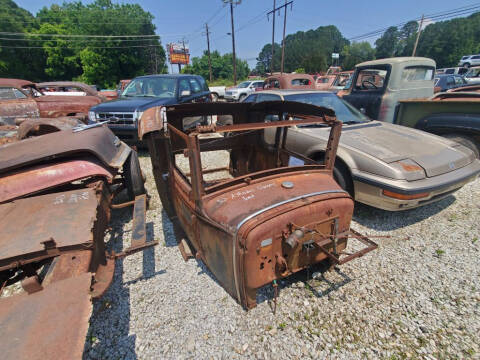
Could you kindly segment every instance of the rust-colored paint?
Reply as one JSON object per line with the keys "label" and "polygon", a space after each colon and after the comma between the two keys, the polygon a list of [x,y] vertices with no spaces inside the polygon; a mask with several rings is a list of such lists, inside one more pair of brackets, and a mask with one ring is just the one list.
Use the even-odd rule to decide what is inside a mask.
{"label": "rust-colored paint", "polygon": [[[333,179],[332,171],[341,130],[341,124],[330,109],[292,102],[265,102],[256,104],[250,103],[224,104],[220,103],[175,105],[147,110],[140,121],[139,134],[149,146],[156,183],[164,207],[175,222],[179,223],[183,230],[178,241],[183,243],[185,234],[197,257],[205,263],[228,293],[247,309],[256,305],[255,295],[258,288],[326,259],[337,265],[374,249],[376,245],[368,243],[366,248],[349,257],[340,258],[346,246],[353,209],[353,200]],[[289,125],[322,123],[331,127],[324,165],[318,165],[312,160],[285,150],[285,142]],[[229,149],[231,178],[206,182],[204,174],[215,172],[211,169],[203,171],[200,152]],[[233,124],[217,126],[200,126],[186,133],[182,128],[183,118],[201,115],[231,115]],[[183,175],[174,162],[174,154],[183,154],[189,159],[190,172]],[[276,141],[273,147],[264,146],[263,129],[276,128]],[[264,122],[265,116],[272,113],[291,120]],[[199,137],[205,133],[228,133],[229,137]],[[292,157],[306,163],[287,166]],[[226,171],[221,166],[217,171]]]}

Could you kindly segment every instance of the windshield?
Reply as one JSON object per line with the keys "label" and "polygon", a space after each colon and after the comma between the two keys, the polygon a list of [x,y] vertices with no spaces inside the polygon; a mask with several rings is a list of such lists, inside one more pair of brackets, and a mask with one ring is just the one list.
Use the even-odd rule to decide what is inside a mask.
{"label": "windshield", "polygon": [[285,95],[284,99],[288,101],[295,101],[329,108],[335,111],[337,119],[341,120],[344,124],[355,123],[370,121],[368,118],[352,106],[339,98],[334,93],[306,93],[302,94]]}
{"label": "windshield", "polygon": [[176,79],[172,78],[162,77],[153,77],[149,78],[138,78],[133,80],[126,88],[123,92],[121,96],[132,97],[147,97],[170,98],[174,98],[176,91]]}
{"label": "windshield", "polygon": [[241,88],[247,88],[249,86],[250,82],[243,82],[241,83],[236,87]]}

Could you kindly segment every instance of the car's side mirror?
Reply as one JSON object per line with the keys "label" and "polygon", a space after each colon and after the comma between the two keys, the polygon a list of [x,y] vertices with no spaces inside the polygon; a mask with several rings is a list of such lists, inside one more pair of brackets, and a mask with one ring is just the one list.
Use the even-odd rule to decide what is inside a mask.
{"label": "car's side mirror", "polygon": [[189,90],[183,90],[182,92],[181,90],[180,97],[187,97],[191,95],[191,91]]}

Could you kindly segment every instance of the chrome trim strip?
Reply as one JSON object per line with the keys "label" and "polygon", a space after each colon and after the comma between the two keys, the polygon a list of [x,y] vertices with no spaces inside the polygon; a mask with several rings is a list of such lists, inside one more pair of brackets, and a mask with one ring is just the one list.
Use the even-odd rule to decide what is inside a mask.
{"label": "chrome trim strip", "polygon": [[337,193],[342,193],[349,194],[343,190],[325,190],[327,191],[316,192],[302,195],[289,199],[280,202],[269,206],[254,213],[248,216],[241,221],[237,226],[235,234],[233,238],[233,247],[232,251],[234,272],[234,277],[235,285],[237,296],[238,301],[240,302],[240,294],[238,282],[238,277],[236,259],[236,245],[238,234],[239,229],[248,221],[257,216],[267,211],[279,206],[302,199],[308,197],[326,194]]}

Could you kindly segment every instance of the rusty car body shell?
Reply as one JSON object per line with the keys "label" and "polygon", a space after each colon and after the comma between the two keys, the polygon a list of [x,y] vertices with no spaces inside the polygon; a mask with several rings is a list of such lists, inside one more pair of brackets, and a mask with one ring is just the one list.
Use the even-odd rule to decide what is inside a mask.
{"label": "rusty car body shell", "polygon": [[[274,88],[285,89],[298,89],[296,90],[305,89],[316,89],[314,77],[308,74],[294,73],[289,74],[285,73],[282,74],[278,73],[279,74],[274,73],[274,74],[266,78],[264,82],[264,89],[270,89]],[[304,85],[297,82],[299,82],[307,83]]]}
{"label": "rusty car body shell", "polygon": [[69,96],[69,92],[73,89],[77,89],[79,92],[84,93],[83,96],[87,96],[98,97],[102,102],[107,100],[107,98],[104,94],[99,92],[92,87],[86,84],[81,82],[67,81],[55,81],[53,82],[44,82],[36,84],[37,88],[39,89],[47,95],[52,96],[49,92],[54,91],[57,95],[62,96]]}
{"label": "rusty car body shell", "polygon": [[0,87],[7,88],[14,88],[23,94],[24,98],[8,99],[4,99],[0,100],[0,119],[9,124],[13,124],[15,117],[46,117],[50,118],[75,115],[86,117],[91,106],[99,104],[102,100],[98,97],[94,96],[68,97],[64,96],[44,96],[34,83],[25,80],[0,78]]}
{"label": "rusty car body shell", "polygon": [[118,189],[109,184],[122,185],[121,179],[116,176],[132,150],[105,127],[96,128],[70,129],[30,138],[0,147],[0,295],[9,286],[21,282],[23,293],[0,297],[0,335],[4,340],[0,346],[3,359],[81,359],[92,308],[92,300],[103,295],[113,279],[115,259],[140,250],[157,242],[146,243],[145,219],[146,195],[139,195],[130,203],[134,205],[134,228],[131,246],[119,254],[107,253],[104,241],[104,235],[111,215],[112,201]]}
{"label": "rusty car body shell", "polygon": [[[333,180],[332,170],[341,129],[341,122],[337,120],[332,110],[293,102],[264,102],[259,104],[247,103],[226,103],[192,104],[147,109],[140,120],[139,135],[148,144],[157,188],[164,207],[174,223],[181,253],[187,259],[190,251],[205,263],[228,293],[247,309],[256,306],[256,292],[258,288],[326,259],[334,264],[343,263],[374,249],[376,245],[366,240],[364,249],[341,260],[340,255],[346,246],[353,209],[353,199]],[[322,123],[332,128],[323,165],[286,150],[282,142],[291,124],[304,124]],[[231,125],[219,125],[199,126],[189,131],[182,128],[184,118],[194,116],[212,116],[232,116]],[[203,169],[200,153],[228,149],[230,160],[228,168]],[[266,146],[261,139],[263,129],[277,128],[277,142],[274,148]],[[299,120],[264,121],[266,114],[303,114],[304,118]],[[190,171],[186,174],[177,167],[176,157],[182,154],[188,158]],[[227,170],[231,177],[208,181],[204,176]],[[293,158],[303,160],[307,165],[288,165]],[[299,232],[309,234],[300,239],[286,241]],[[227,132],[226,138],[217,136]]]}

